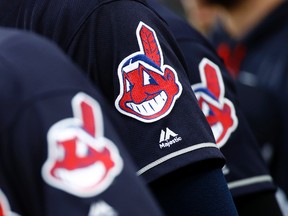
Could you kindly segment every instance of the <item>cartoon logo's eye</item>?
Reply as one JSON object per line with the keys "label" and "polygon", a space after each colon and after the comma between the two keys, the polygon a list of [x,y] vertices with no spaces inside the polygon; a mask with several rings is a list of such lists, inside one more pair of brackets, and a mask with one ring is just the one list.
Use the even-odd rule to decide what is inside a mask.
{"label": "cartoon logo's eye", "polygon": [[150,76],[145,70],[143,73],[144,81],[143,85],[145,86],[146,85],[154,84],[154,85],[158,83],[151,77],[153,76]]}
{"label": "cartoon logo's eye", "polygon": [[127,78],[126,81],[126,92],[132,91],[130,90],[134,87],[133,86],[129,80]]}
{"label": "cartoon logo's eye", "polygon": [[206,117],[209,116],[210,112],[210,110],[209,105],[205,102],[203,102],[202,105],[202,111]]}
{"label": "cartoon logo's eye", "polygon": [[214,116],[215,114],[212,110],[211,108],[209,114],[210,116]]}
{"label": "cartoon logo's eye", "polygon": [[213,116],[214,114],[213,110],[211,109],[209,105],[205,102],[202,102],[202,108],[201,106],[202,110],[202,111],[206,117],[209,116]]}

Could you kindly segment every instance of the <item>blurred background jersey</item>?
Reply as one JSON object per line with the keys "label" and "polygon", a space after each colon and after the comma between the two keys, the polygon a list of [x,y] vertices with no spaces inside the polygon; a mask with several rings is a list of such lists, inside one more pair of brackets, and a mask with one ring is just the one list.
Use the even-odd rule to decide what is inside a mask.
{"label": "blurred background jersey", "polygon": [[114,127],[115,118],[113,112],[109,109],[100,93],[74,64],[60,50],[56,45],[34,35],[9,29],[0,29],[0,96],[2,103],[0,111],[0,138],[0,215],[6,216],[27,215],[54,215],[83,215],[96,216],[105,215],[109,216],[124,215],[162,215],[158,206],[145,186],[143,181],[135,175],[136,169],[122,144],[121,140]]}

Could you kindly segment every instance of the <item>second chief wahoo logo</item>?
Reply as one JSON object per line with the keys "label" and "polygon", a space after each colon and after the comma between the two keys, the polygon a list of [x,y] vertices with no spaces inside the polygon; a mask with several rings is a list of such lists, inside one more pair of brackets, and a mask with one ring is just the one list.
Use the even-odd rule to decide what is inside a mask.
{"label": "second chief wahoo logo", "polygon": [[238,119],[236,115],[234,104],[227,98],[225,96],[225,88],[222,76],[219,67],[207,58],[203,58],[199,66],[201,82],[191,86],[198,100],[199,105],[205,115],[214,135],[216,142],[219,148],[223,147],[232,134],[236,129],[238,125]]}
{"label": "second chief wahoo logo", "polygon": [[118,74],[120,85],[120,93],[115,101],[115,105],[119,112],[123,114],[147,123],[154,122],[168,115],[173,108],[176,101],[180,96],[182,91],[182,87],[175,71],[171,66],[163,64],[163,57],[161,48],[154,30],[142,22],[140,22],[137,28],[136,34],[138,41],[140,51],[134,53],[123,59],[118,68]]}
{"label": "second chief wahoo logo", "polygon": [[116,177],[122,172],[123,166],[123,161],[116,145],[109,139],[104,136],[104,122],[101,108],[98,102],[88,95],[80,91],[72,100],[73,117],[63,119],[57,122],[50,128],[47,136],[48,140],[48,156],[42,168],[42,175],[45,181],[51,186],[62,190],[79,197],[90,197],[98,195],[107,189],[113,182]]}

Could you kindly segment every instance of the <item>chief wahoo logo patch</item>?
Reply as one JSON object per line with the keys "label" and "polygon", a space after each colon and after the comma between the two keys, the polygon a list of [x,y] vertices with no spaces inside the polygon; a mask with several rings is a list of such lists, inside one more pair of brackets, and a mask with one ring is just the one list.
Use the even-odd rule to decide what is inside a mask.
{"label": "chief wahoo logo patch", "polygon": [[238,121],[233,103],[229,99],[225,98],[225,89],[224,84],[220,70],[218,66],[208,59],[204,58],[200,63],[199,68],[201,80],[202,82],[191,86],[198,100],[198,102],[209,123],[214,135],[217,144],[219,148],[225,145],[231,134],[236,129],[238,125]]}
{"label": "chief wahoo logo patch", "polygon": [[83,93],[78,93],[72,100],[72,105],[74,117],[61,120],[53,125],[48,132],[48,157],[42,168],[42,175],[45,181],[52,186],[77,196],[84,197],[89,197],[94,196],[102,192],[109,187],[117,175],[119,175],[123,167],[123,162],[118,150],[112,141],[104,137],[102,112],[99,103],[89,96]]}
{"label": "chief wahoo logo patch", "polygon": [[120,93],[115,101],[115,105],[118,111],[125,115],[129,116],[143,122],[147,123],[154,122],[168,115],[173,108],[176,101],[180,96],[182,92],[182,87],[175,71],[172,67],[163,63],[164,59],[163,58],[162,50],[158,41],[156,34],[152,28],[140,21],[136,31],[136,34],[140,51],[134,53],[122,60],[118,67],[118,76],[120,84]]}

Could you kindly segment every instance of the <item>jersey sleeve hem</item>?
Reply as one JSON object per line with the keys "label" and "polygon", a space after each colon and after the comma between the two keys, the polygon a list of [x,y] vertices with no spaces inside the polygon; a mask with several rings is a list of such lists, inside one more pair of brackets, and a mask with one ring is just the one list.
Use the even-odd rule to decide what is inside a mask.
{"label": "jersey sleeve hem", "polygon": [[255,176],[239,180],[228,182],[228,187],[234,197],[235,195],[235,197],[248,194],[249,193],[255,193],[259,191],[259,192],[265,190],[270,191],[276,191],[276,187],[271,176],[269,175],[257,175],[259,176]]}
{"label": "jersey sleeve hem", "polygon": [[210,159],[215,159],[219,160],[219,167],[223,166],[225,162],[225,158],[224,157],[215,143],[200,143],[174,152],[164,156],[148,164],[137,171],[137,175],[142,176],[149,182],[153,181],[159,177],[179,168],[183,167],[190,164]]}

